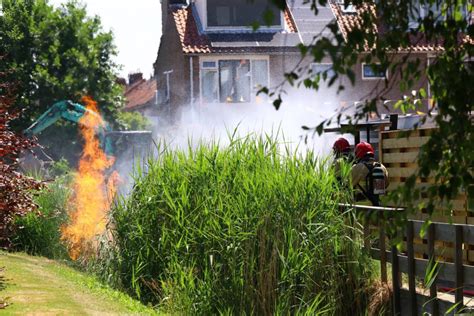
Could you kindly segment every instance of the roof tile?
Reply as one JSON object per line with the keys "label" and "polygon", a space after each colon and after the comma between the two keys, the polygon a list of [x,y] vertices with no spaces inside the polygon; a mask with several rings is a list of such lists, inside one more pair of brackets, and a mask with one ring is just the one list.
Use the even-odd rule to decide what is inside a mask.
{"label": "roof tile", "polygon": [[[362,18],[362,13],[368,12],[374,16],[376,15],[376,11],[375,4],[365,4],[356,8],[356,13],[344,13],[341,8],[341,5],[331,0],[330,4],[336,18],[340,30],[344,38],[347,39],[348,34],[355,29],[361,28]],[[431,52],[442,51],[443,48],[440,42],[429,42],[423,35],[409,35],[410,46],[406,47],[401,47],[396,51]],[[384,32],[377,29],[377,25],[374,25],[374,30],[378,32]]]}
{"label": "roof tile", "polygon": [[[183,52],[186,54],[196,54],[219,53],[242,53],[278,50],[277,47],[227,47],[213,47],[209,38],[204,34],[200,33],[193,15],[192,6],[188,6],[186,7],[174,7],[171,9],[176,27],[181,43]],[[284,19],[287,26],[287,32],[294,33],[296,32],[296,25],[288,8],[286,8],[284,12]]]}
{"label": "roof tile", "polygon": [[125,93],[125,97],[127,101],[125,106],[125,110],[128,111],[137,109],[147,104],[155,98],[155,92],[157,89],[157,84],[156,80],[152,78],[153,79],[147,80],[143,79],[127,87]]}

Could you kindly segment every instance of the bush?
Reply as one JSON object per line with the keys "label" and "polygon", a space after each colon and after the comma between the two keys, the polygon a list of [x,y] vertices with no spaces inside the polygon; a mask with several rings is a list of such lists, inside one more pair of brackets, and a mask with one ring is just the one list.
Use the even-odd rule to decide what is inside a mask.
{"label": "bush", "polygon": [[66,175],[57,178],[46,186],[34,199],[39,208],[37,212],[30,213],[23,217],[19,217],[15,220],[16,230],[13,238],[13,242],[17,250],[25,251],[30,254],[43,256],[54,259],[68,259],[67,249],[61,241],[61,226],[68,221],[67,204],[71,192],[69,186],[71,180],[70,176]]}
{"label": "bush", "polygon": [[119,112],[117,119],[118,123],[122,126],[124,130],[147,130],[151,128],[151,124],[149,120],[139,112]]}
{"label": "bush", "polygon": [[49,176],[54,177],[59,177],[67,175],[71,173],[72,171],[68,161],[65,158],[61,158],[60,160],[54,162],[50,167],[48,171]]}
{"label": "bush", "polygon": [[17,85],[7,81],[11,71],[5,71],[5,62],[4,57],[0,55],[0,248],[8,248],[12,245],[10,238],[14,227],[13,222],[15,217],[25,215],[36,210],[37,207],[33,201],[32,196],[34,191],[42,188],[41,183],[20,173],[20,169],[19,158],[23,151],[28,151],[36,145],[35,141],[29,140],[19,134],[14,132],[11,128],[12,122],[20,117],[21,111],[13,106],[16,99],[16,92]]}
{"label": "bush", "polygon": [[112,212],[112,236],[108,242],[104,242],[100,257],[93,266],[99,274],[145,302],[157,303],[166,311],[188,314],[293,314],[297,313],[350,315],[364,313],[366,306],[365,288],[371,277],[371,267],[366,256],[360,250],[360,232],[350,226],[351,214],[340,214],[337,203],[346,200],[350,192],[339,187],[332,170],[325,161],[317,160],[311,152],[304,157],[279,152],[278,144],[270,138],[232,139],[228,147],[222,148],[215,144],[201,146],[186,153],[161,147],[158,160],[150,160],[146,166],[137,172],[135,185],[129,197],[116,205]]}

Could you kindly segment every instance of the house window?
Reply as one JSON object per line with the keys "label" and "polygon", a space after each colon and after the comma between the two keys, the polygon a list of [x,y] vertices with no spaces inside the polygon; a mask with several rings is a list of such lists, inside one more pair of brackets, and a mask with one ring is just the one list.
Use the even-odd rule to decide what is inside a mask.
{"label": "house window", "polygon": [[408,19],[408,25],[409,29],[417,29],[419,26],[421,20],[428,16],[431,11],[435,20],[438,21],[442,20],[441,2],[435,2],[431,4],[427,3],[421,4],[419,0],[414,0],[411,5]]}
{"label": "house window", "polygon": [[267,60],[252,60],[252,84],[253,92],[257,92],[262,88],[266,86],[268,86],[268,64]]}
{"label": "house window", "polygon": [[[437,22],[443,21],[447,16],[451,16],[452,19],[453,12],[452,12],[455,6],[454,3],[449,5],[446,7],[444,1],[437,0],[432,3],[427,3],[421,4],[419,0],[412,1],[408,18],[408,25],[409,29],[416,29],[420,26],[420,21],[432,14],[433,19]],[[468,11],[466,6],[462,6],[460,9],[463,19],[467,19],[469,16]]]}
{"label": "house window", "polygon": [[[201,80],[202,100],[206,103],[243,103],[252,102],[257,93],[262,87],[267,86],[269,81],[268,70],[268,61],[257,59],[228,59],[230,60],[206,61],[202,62],[201,67]],[[214,69],[211,65],[215,65]]]}
{"label": "house window", "polygon": [[384,68],[379,64],[362,64],[362,78],[365,79],[383,79],[387,78],[387,70]]}
{"label": "house window", "polygon": [[251,78],[250,69],[250,60],[243,59],[241,60],[223,60],[219,61],[219,78],[220,100],[221,103],[250,102],[250,83],[251,85],[250,76]]}
{"label": "house window", "polygon": [[202,95],[204,102],[208,103],[212,103],[217,102],[218,98],[217,74],[217,70],[203,70],[202,77]]}
{"label": "house window", "polygon": [[316,76],[316,75],[320,75],[322,77],[325,72],[328,80],[329,79],[333,78],[336,74],[332,67],[334,66],[330,63],[312,63],[311,66],[311,73]]}
{"label": "house window", "polygon": [[267,0],[207,0],[207,25],[211,27],[249,27],[256,22],[263,26],[267,25],[263,18],[266,13],[271,11],[273,18],[272,23],[269,24],[272,26],[281,26],[281,17],[280,12],[277,7]]}

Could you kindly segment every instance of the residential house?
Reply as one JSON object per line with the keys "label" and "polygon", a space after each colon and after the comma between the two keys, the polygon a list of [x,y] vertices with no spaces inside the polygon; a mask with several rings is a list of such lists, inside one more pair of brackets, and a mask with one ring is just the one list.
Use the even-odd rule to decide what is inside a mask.
{"label": "residential house", "polygon": [[129,80],[125,87],[124,95],[126,100],[124,111],[135,111],[139,112],[144,115],[151,116],[156,115],[158,110],[157,93],[157,82],[154,77],[147,80],[143,78],[143,74],[140,72],[129,74]]}
{"label": "residential house", "polygon": [[[302,0],[287,1],[287,6],[283,12],[271,7],[268,0],[255,0],[250,2],[246,0],[162,0],[162,36],[157,59],[154,65],[155,73],[160,93],[166,96],[162,108],[174,113],[182,106],[201,108],[208,106],[222,106],[226,104],[252,105],[260,101],[255,93],[263,86],[274,87],[282,82],[284,73],[298,68],[309,69],[314,73],[331,69],[330,61],[317,64],[312,63],[310,59],[302,60],[297,44],[309,45],[318,34],[329,32],[324,26],[335,19],[343,36],[360,23],[360,10],[376,10],[372,7],[366,8],[345,7],[340,1],[333,1],[324,7],[318,7],[319,12],[317,17],[311,9],[311,1],[305,5]],[[378,69],[376,64],[359,63],[355,67],[356,85],[352,87],[347,80],[343,83],[347,88],[337,96],[337,101],[332,97],[325,101],[338,103],[336,107],[345,107],[367,99],[374,94],[380,92],[385,100],[400,100],[403,96],[396,84],[389,88],[385,87],[385,78],[395,76],[388,71]],[[439,48],[419,41],[410,48],[410,58],[417,58],[427,64]],[[409,89],[425,88],[430,99],[430,90],[426,78],[422,78]],[[386,113],[394,111],[389,101],[379,105],[379,112]],[[273,12],[270,25],[264,22],[264,12]],[[324,94],[321,98],[307,97],[307,103],[324,101]],[[250,25],[258,21],[261,27],[255,32]],[[393,53],[400,57],[407,53],[401,50]]]}

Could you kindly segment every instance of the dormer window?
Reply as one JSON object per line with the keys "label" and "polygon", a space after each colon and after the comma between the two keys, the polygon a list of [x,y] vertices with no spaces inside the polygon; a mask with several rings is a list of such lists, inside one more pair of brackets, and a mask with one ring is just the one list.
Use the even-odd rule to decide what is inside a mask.
{"label": "dormer window", "polygon": [[272,18],[270,25],[272,27],[281,27],[281,13],[276,6],[272,5],[270,1],[266,0],[207,0],[207,26],[211,28],[225,28],[229,27],[236,28],[247,28],[257,23],[262,27],[268,26],[268,21],[265,21],[264,16],[271,12]]}

